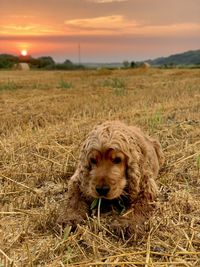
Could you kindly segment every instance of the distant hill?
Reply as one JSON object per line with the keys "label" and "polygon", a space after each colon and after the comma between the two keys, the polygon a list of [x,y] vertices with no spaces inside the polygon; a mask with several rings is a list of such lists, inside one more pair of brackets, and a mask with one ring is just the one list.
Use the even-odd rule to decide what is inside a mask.
{"label": "distant hill", "polygon": [[[143,61],[136,61],[135,63],[135,67],[141,66],[140,65],[144,62],[146,62],[153,66],[159,66],[157,67],[164,66],[172,67],[175,66],[200,66],[200,50],[197,50],[193,51],[189,51],[178,54],[171,55],[167,57],[162,57],[154,59],[151,59]],[[120,68],[124,67],[124,63],[117,62],[113,63],[84,63],[84,65],[88,68],[98,68],[102,67],[109,68]],[[131,64],[131,62],[128,63]]]}
{"label": "distant hill", "polygon": [[168,57],[162,57],[152,60],[147,60],[148,63],[155,66],[170,65],[200,65],[200,50],[197,50],[193,51],[188,51],[183,53],[177,54],[172,55]]}

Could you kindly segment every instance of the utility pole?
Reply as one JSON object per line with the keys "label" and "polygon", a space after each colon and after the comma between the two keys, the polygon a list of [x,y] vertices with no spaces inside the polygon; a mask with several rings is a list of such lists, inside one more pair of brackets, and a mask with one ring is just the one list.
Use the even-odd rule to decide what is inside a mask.
{"label": "utility pole", "polygon": [[78,45],[78,62],[80,66],[81,63],[81,51],[80,42]]}

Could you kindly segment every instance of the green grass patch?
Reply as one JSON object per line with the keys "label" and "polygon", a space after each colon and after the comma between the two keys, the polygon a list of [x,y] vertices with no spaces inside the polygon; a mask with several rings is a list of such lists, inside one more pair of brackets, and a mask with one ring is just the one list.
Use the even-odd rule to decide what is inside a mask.
{"label": "green grass patch", "polygon": [[14,91],[20,88],[20,86],[13,81],[11,80],[9,80],[5,83],[0,84],[0,91]]}
{"label": "green grass patch", "polygon": [[72,84],[72,83],[66,81],[61,79],[59,82],[58,87],[58,88],[65,89],[69,89],[73,87]]}
{"label": "green grass patch", "polygon": [[101,82],[101,86],[105,87],[109,87],[112,88],[113,95],[114,94],[118,96],[121,96],[126,94],[126,84],[124,80],[119,78],[114,78],[110,79],[107,79]]}

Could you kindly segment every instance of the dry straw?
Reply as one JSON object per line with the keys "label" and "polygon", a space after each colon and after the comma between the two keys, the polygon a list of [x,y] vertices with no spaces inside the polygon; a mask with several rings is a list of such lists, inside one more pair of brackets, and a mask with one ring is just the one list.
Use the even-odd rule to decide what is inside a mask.
{"label": "dry straw", "polygon": [[[69,72],[49,72],[32,71],[24,73],[9,71],[0,72],[0,251],[1,267],[10,266],[82,266],[104,266],[183,267],[200,267],[200,185],[199,168],[200,140],[199,130],[200,126],[199,114],[200,78],[198,70],[159,70],[153,69],[141,70],[130,70],[102,72],[97,71]],[[81,142],[93,125],[108,119],[119,119],[131,124],[136,124],[146,131],[160,139],[166,156],[166,162],[157,181],[160,189],[160,193],[155,213],[147,224],[146,231],[142,236],[126,236],[126,232],[114,232],[110,223],[113,214],[100,214],[100,201],[96,217],[89,218],[74,231],[68,226],[63,233],[56,223],[59,212],[59,207],[63,205],[63,201],[67,194],[67,183],[75,168]],[[126,94],[116,94],[109,82],[117,79],[122,81]],[[74,85],[66,90],[59,87],[61,79]],[[7,86],[8,81],[12,81],[16,86],[14,91]]]}

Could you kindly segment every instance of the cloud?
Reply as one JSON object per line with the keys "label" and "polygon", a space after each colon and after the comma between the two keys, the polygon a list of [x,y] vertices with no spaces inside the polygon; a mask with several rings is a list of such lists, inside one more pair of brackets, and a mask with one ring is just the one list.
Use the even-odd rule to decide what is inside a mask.
{"label": "cloud", "polygon": [[110,35],[114,36],[121,35],[146,36],[166,36],[185,35],[186,33],[189,35],[195,35],[200,29],[200,24],[196,23],[177,23],[165,25],[147,25],[142,22],[138,22],[127,18],[122,15],[114,15],[110,16],[106,16],[78,19],[68,20],[64,22],[66,26],[66,32],[69,34],[92,35],[96,34],[97,35]]}
{"label": "cloud", "polygon": [[49,27],[48,25],[38,24],[33,24],[29,23],[31,24],[23,24],[25,25],[16,24],[4,25],[0,26],[0,34],[9,35],[25,35],[29,36],[52,34],[60,34],[63,32],[53,27]]}
{"label": "cloud", "polygon": [[146,37],[165,37],[188,36],[188,38],[191,36],[196,36],[200,30],[200,23],[194,23],[190,22],[186,23],[174,23],[166,25],[155,25],[147,24],[143,21],[139,21],[128,18],[121,14],[114,14],[114,15],[83,18],[72,19],[70,20],[66,20],[62,23],[50,26],[46,23],[33,23],[29,22],[21,23],[9,23],[0,25],[0,35],[10,35],[17,36],[21,35],[28,36],[39,36],[43,35],[68,36],[105,36],[109,37],[120,36],[123,38],[126,36],[139,37],[137,36]]}
{"label": "cloud", "polygon": [[115,34],[117,30],[118,32],[126,28],[135,27],[140,25],[133,21],[130,22],[127,20],[121,15],[113,15],[111,16],[105,16],[89,18],[69,20],[65,21],[65,25],[67,26],[68,31],[76,31],[74,30],[79,31],[80,34],[84,34],[88,33],[95,34],[93,33],[105,34],[107,33],[110,34],[112,33]]}
{"label": "cloud", "polygon": [[31,15],[9,15],[9,18],[16,19],[32,19],[36,17],[32,15]]}

